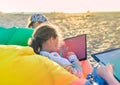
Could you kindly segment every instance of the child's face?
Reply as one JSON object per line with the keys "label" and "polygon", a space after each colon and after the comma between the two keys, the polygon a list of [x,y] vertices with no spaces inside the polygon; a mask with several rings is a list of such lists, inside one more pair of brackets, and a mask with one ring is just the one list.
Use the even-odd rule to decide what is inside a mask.
{"label": "child's face", "polygon": [[60,45],[59,42],[60,44],[59,38],[51,38],[51,51],[57,51],[59,49]]}

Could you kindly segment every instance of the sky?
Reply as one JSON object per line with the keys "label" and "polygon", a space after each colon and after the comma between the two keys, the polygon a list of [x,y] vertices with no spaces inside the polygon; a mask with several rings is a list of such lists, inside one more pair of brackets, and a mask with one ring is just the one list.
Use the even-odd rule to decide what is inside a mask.
{"label": "sky", "polygon": [[120,0],[0,0],[0,11],[3,12],[79,12],[94,11],[120,11]]}

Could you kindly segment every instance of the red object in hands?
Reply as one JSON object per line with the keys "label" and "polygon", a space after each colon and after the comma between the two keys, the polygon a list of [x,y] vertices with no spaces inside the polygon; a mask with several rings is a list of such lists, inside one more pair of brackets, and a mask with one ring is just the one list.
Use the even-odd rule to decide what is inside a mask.
{"label": "red object in hands", "polygon": [[61,46],[63,47],[60,48],[59,54],[63,57],[67,58],[68,51],[69,52],[74,52],[76,56],[77,56],[79,60],[86,60],[87,58],[87,51],[86,47],[87,49],[86,42],[86,36],[84,33],[83,35],[75,36],[77,37],[68,38],[64,40],[65,44]]}

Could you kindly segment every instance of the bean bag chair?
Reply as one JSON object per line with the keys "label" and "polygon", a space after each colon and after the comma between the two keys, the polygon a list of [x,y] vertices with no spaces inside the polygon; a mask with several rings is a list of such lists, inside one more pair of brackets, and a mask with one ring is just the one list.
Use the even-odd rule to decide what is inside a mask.
{"label": "bean bag chair", "polygon": [[[53,62],[47,58],[36,54],[33,52],[32,48],[23,46],[7,45],[0,45],[0,85],[72,85],[76,84],[74,82],[78,83],[78,78],[70,73],[60,66],[57,63]],[[78,85],[80,85],[79,83]]]}
{"label": "bean bag chair", "polygon": [[24,28],[12,27],[10,28],[0,27],[0,44],[9,45],[16,45],[27,46],[28,39],[32,36],[33,30],[33,29],[28,28]]}

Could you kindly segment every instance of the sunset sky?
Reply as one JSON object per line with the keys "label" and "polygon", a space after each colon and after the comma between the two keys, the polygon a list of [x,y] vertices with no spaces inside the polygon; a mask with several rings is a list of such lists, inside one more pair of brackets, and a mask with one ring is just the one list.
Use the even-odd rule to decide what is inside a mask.
{"label": "sunset sky", "polygon": [[120,11],[120,0],[0,0],[0,11],[3,12],[54,12],[52,11],[59,12],[85,12],[89,10],[90,11]]}

